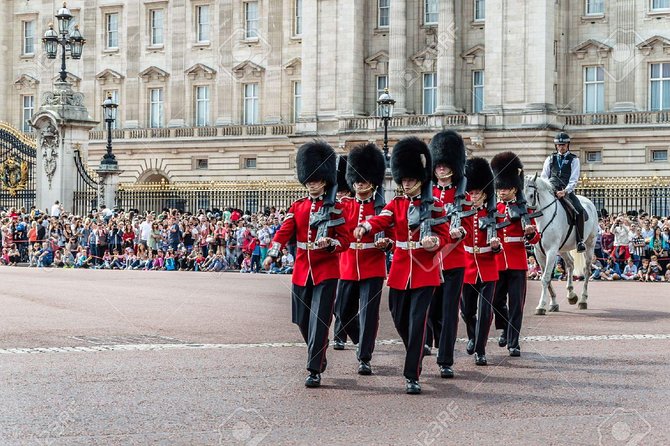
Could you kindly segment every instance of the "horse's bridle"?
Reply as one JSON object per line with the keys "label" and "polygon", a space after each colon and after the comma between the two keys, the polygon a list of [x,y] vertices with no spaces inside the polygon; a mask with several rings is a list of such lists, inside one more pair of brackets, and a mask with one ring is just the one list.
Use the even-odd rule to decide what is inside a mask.
{"label": "horse's bridle", "polygon": [[[550,207],[550,206],[554,205],[554,209],[553,214],[551,218],[544,228],[541,228],[541,232],[548,228],[555,218],[557,214],[558,206],[558,198],[554,197],[552,201],[535,212],[539,214]],[[531,200],[530,207],[533,208],[542,204],[539,201],[539,194],[538,189],[535,182],[526,184],[529,189],[533,189],[531,196]]]}

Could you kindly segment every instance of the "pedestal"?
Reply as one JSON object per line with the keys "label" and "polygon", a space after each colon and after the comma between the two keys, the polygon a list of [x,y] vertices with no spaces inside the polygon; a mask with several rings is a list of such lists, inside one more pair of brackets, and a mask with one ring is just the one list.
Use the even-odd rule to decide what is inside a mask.
{"label": "pedestal", "polygon": [[122,172],[116,163],[110,164],[102,164],[102,162],[95,172],[99,175],[98,186],[98,206],[105,206],[109,209],[116,207],[116,193],[118,186],[120,173]]}

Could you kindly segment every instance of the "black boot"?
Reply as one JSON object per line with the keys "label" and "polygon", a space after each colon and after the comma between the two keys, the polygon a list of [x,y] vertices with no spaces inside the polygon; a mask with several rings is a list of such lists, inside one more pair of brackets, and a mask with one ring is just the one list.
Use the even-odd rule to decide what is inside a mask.
{"label": "black boot", "polygon": [[576,246],[577,248],[577,252],[584,252],[586,249],[584,242],[583,244],[584,224],[584,214],[578,214],[576,221],[576,236],[577,242]]}

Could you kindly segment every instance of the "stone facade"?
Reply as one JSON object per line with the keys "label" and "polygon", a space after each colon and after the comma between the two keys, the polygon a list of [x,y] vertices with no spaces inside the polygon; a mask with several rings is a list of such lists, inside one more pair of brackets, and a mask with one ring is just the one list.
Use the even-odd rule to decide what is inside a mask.
{"label": "stone facade", "polygon": [[[216,180],[293,179],[295,148],[308,139],[325,138],[341,152],[360,142],[375,141],[381,145],[383,133],[379,120],[374,118],[379,90],[386,84],[397,103],[389,129],[390,144],[409,133],[427,139],[442,127],[461,130],[472,153],[489,157],[501,150],[518,150],[529,171],[540,169],[543,159],[553,150],[552,137],[562,127],[573,136],[573,148],[583,160],[583,172],[589,176],[670,175],[670,7],[665,0],[337,0],[72,0],[67,3],[87,41],[81,61],[68,61],[71,83],[86,96],[86,105],[95,119],[101,120],[101,105],[107,91],[114,91],[120,103],[114,150],[125,182],[154,181],[163,178],[170,182]],[[5,55],[0,61],[0,87],[4,89],[0,118],[20,128],[32,96],[35,112],[58,74],[60,62],[46,59],[40,40],[60,3],[53,0],[6,0],[0,10],[0,45]],[[103,153],[106,135],[101,126],[90,133],[89,164],[97,165]],[[474,87],[475,77],[483,81],[481,89]]]}

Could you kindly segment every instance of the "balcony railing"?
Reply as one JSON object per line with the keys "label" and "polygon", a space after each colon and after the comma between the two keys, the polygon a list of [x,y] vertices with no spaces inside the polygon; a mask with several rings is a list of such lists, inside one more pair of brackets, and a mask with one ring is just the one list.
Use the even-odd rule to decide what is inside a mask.
{"label": "balcony railing", "polygon": [[564,123],[569,126],[628,126],[651,125],[666,125],[670,124],[670,111],[661,111],[651,112],[643,111],[641,112],[607,113],[558,115],[564,119]]}
{"label": "balcony railing", "polygon": [[[112,131],[112,139],[117,140],[157,139],[222,137],[265,136],[279,136],[290,135],[294,133],[295,129],[293,124],[277,124],[275,125],[233,125],[229,126],[156,128],[122,129],[116,129]],[[106,130],[92,130],[89,134],[89,140],[95,141],[106,140],[107,136]]]}

